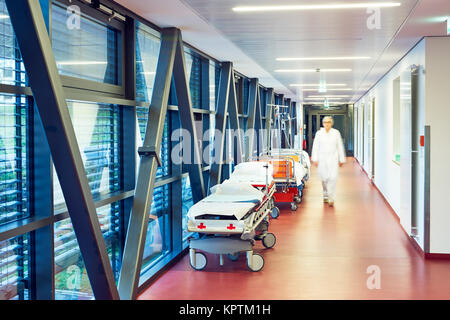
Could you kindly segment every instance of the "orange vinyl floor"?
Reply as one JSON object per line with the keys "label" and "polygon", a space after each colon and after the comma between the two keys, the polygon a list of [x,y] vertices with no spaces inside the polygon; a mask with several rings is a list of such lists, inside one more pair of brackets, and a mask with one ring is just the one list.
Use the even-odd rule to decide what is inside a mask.
{"label": "orange vinyl floor", "polygon": [[[224,266],[220,266],[218,256],[207,254],[208,264],[203,271],[195,271],[190,267],[188,254],[156,280],[140,295],[138,299],[236,299],[240,300],[259,299],[450,299],[450,260],[424,260],[413,246],[400,226],[394,214],[353,158],[349,158],[346,164],[340,169],[335,206],[331,208],[322,202],[321,184],[315,167],[304,191],[303,201],[295,213],[286,205],[282,206],[279,218],[271,221],[269,231],[276,235],[277,243],[273,249],[265,249],[259,241],[254,248],[263,255],[265,262],[264,268],[259,272],[249,272],[243,254],[236,263],[224,258]],[[368,277],[367,268],[374,265],[379,267],[381,288],[369,290],[367,286]]]}

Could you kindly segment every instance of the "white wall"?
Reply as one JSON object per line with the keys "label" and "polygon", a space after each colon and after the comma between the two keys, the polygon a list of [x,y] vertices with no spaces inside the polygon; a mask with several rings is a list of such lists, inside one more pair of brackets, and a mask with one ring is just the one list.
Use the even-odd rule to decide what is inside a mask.
{"label": "white wall", "polygon": [[450,253],[450,208],[449,203],[450,197],[450,143],[449,139],[450,135],[449,129],[450,119],[450,37],[426,38],[426,72],[427,76],[426,89],[426,102],[427,106],[426,113],[426,124],[430,125],[431,135],[431,141],[430,146],[431,150],[430,183],[430,213],[430,252],[435,253]]}
{"label": "white wall", "polygon": [[[407,100],[401,101],[400,115],[402,126],[401,143],[403,147],[402,157],[400,166],[393,161],[393,81],[400,76],[402,86],[408,83],[411,65],[420,65],[418,92],[419,135],[423,135],[425,125],[430,125],[431,129],[430,202],[430,253],[450,253],[450,212],[449,207],[450,177],[450,149],[449,145],[450,101],[450,37],[426,37],[421,41],[401,60],[363,97],[355,104],[359,116],[355,121],[355,139],[360,139],[356,143],[359,147],[355,157],[362,163],[363,153],[363,147],[361,142],[362,132],[362,122],[366,121],[364,128],[364,155],[368,155],[369,142],[367,128],[367,113],[372,98],[375,97],[375,184],[393,208],[400,219],[400,223],[407,233],[411,234],[410,194],[408,182],[408,159],[403,157],[408,150],[407,142],[410,125],[409,112],[410,105]],[[424,176],[420,175],[418,183],[419,187],[419,194],[416,200],[418,207],[418,218],[419,236],[416,240],[424,250],[424,200],[423,196]],[[419,147],[419,163],[423,166],[424,154],[424,148]],[[365,171],[370,173],[369,162],[365,158],[364,167]],[[362,105],[365,105],[364,120],[362,118]]]}
{"label": "white wall", "polygon": [[[409,69],[411,65],[418,65],[425,66],[425,40],[422,40],[401,60],[364,96],[354,105],[358,109],[359,123],[355,125],[355,131],[357,126],[359,132],[355,132],[355,139],[359,138],[358,145],[357,159],[362,163],[364,152],[364,168],[369,174],[370,170],[370,160],[367,158],[369,154],[369,128],[368,124],[371,100],[375,97],[375,176],[374,183],[390,204],[400,219],[400,222],[407,233],[410,234],[410,215],[401,209],[401,195],[400,188],[401,184],[400,171],[400,166],[393,161],[393,82],[397,77],[401,76],[404,71]],[[425,109],[424,103],[420,103],[419,107],[420,111]],[[363,128],[364,130],[364,142],[361,141]],[[423,240],[423,232],[419,236]],[[363,104],[365,110],[362,112]],[[420,216],[418,220],[423,220]]]}

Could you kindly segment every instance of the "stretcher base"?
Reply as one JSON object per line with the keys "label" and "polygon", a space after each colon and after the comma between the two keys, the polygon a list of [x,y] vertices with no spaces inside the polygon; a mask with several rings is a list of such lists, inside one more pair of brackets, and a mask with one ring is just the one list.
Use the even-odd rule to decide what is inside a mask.
{"label": "stretcher base", "polygon": [[[239,253],[244,252],[246,253],[247,265],[250,271],[256,272],[261,270],[264,265],[264,260],[262,256],[253,252],[253,240],[243,240],[233,237],[206,237],[201,239],[191,239],[189,244],[190,254],[190,264],[193,269],[197,270],[201,270],[205,268],[207,264],[207,259],[205,254],[196,251],[198,250],[219,255],[220,265],[223,265],[223,255],[227,255],[231,261],[238,261]],[[270,233],[270,237],[268,240],[272,241],[271,247],[274,245],[276,240],[274,235]]]}

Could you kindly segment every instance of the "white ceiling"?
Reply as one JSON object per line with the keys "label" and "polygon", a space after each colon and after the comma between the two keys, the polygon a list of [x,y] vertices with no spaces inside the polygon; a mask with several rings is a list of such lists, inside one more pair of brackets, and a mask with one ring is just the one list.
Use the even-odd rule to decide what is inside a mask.
{"label": "white ceiling", "polygon": [[[250,77],[258,77],[263,85],[274,88],[297,101],[301,101],[309,95],[317,95],[317,92],[304,92],[288,85],[295,83],[318,83],[321,79],[329,83],[344,83],[355,91],[330,91],[326,94],[351,96],[341,100],[345,102],[355,102],[372,86],[404,55],[424,36],[446,35],[446,17],[450,17],[450,0],[396,0],[403,5],[396,8],[380,8],[381,28],[370,30],[366,24],[370,14],[364,9],[314,11],[299,11],[240,13],[232,11],[232,7],[246,5],[311,4],[311,1],[287,0],[280,1],[270,0],[247,1],[242,0],[117,0],[115,1],[162,27],[175,26],[181,29],[185,41],[217,59],[233,61],[237,70]],[[279,57],[320,57],[323,56],[368,56],[372,59],[353,61],[275,61]],[[277,73],[275,69],[350,68],[353,72],[341,73]],[[335,1],[320,0],[313,3],[340,3],[363,2],[357,0]]]}

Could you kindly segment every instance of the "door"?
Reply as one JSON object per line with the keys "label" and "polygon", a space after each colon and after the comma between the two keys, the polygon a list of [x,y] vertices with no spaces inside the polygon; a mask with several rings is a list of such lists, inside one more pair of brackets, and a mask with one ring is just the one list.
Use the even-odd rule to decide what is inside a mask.
{"label": "door", "polygon": [[420,118],[418,104],[419,67],[413,66],[411,72],[411,235],[416,238],[419,234],[419,212],[421,205],[422,194],[420,189],[423,184],[423,182],[421,178],[423,174],[423,170],[421,168],[421,158],[419,153],[420,151],[420,132],[419,125]]}
{"label": "door", "polygon": [[361,157],[362,163],[361,163],[364,168],[365,164],[365,127],[366,129],[365,120],[365,113],[366,115],[365,108],[365,104],[362,104],[361,107],[362,112],[361,115],[361,120],[362,125],[361,132]]}
{"label": "door", "polygon": [[369,141],[370,145],[370,175],[372,181],[373,181],[375,177],[375,98],[373,98],[372,101],[370,109],[370,121],[369,119],[370,133],[369,131],[370,139]]}
{"label": "door", "polygon": [[409,230],[410,235],[417,240],[418,238],[420,226],[419,217],[423,211],[423,193],[424,175],[423,152],[421,156],[420,140],[421,128],[420,124],[421,118],[418,103],[419,67],[413,66],[401,75],[400,86],[400,103],[401,135],[400,139],[401,145],[400,168],[401,180],[400,193],[400,206],[401,222],[405,230]]}

